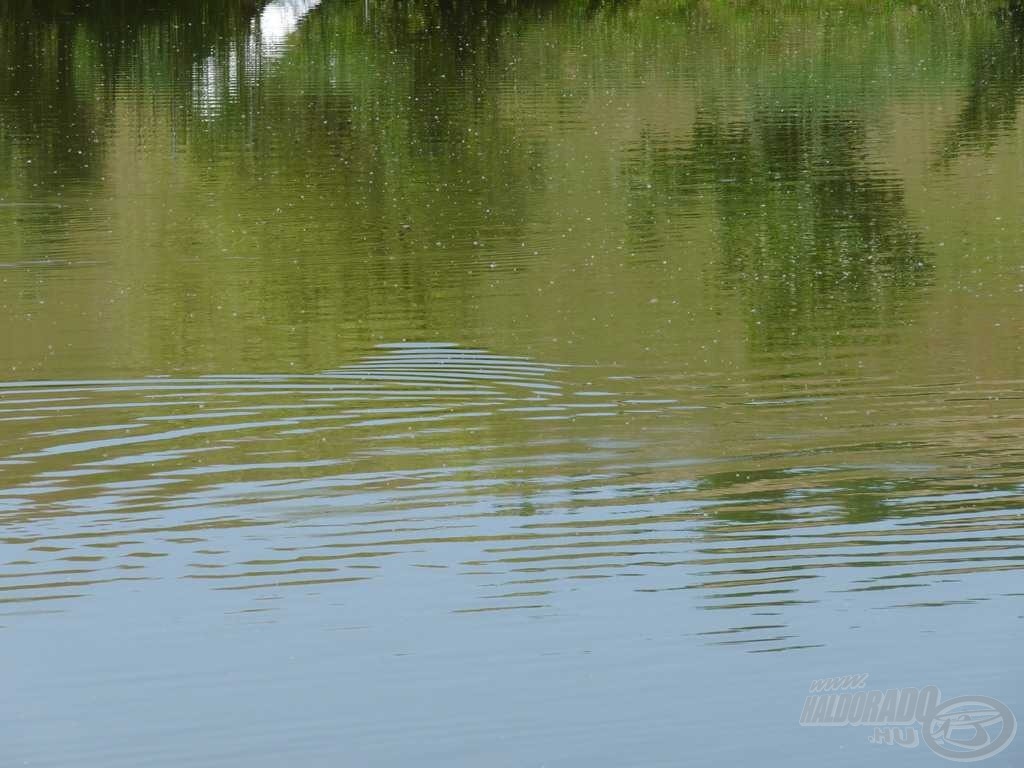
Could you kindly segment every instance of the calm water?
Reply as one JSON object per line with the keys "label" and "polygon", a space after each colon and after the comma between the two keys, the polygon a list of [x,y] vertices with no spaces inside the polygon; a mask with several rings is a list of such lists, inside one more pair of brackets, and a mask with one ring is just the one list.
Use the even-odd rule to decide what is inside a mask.
{"label": "calm water", "polygon": [[[144,3],[145,10],[12,0],[0,5],[0,748],[3,766],[597,766],[946,764],[927,749],[870,744],[871,728],[799,728],[810,679],[868,672],[870,688],[939,685],[944,695],[996,696],[1024,719],[1024,667],[1017,646],[1024,623],[1024,12],[996,3],[617,3],[445,4],[334,0]],[[1024,736],[984,765],[1020,765]]]}

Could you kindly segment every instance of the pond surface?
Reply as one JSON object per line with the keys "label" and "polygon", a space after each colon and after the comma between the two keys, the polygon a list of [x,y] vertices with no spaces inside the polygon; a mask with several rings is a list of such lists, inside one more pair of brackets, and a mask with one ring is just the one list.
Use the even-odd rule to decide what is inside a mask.
{"label": "pond surface", "polygon": [[[937,685],[945,696],[993,696],[1024,718],[1024,666],[1017,646],[1024,622],[1024,11],[997,3],[599,3],[446,4],[326,0],[147,3],[144,10],[13,0],[0,13],[0,755],[5,766],[599,766],[944,764],[931,750],[871,743],[872,727],[799,727],[811,679],[867,672],[869,689]],[[1024,757],[1024,736],[986,764],[1018,765]]]}

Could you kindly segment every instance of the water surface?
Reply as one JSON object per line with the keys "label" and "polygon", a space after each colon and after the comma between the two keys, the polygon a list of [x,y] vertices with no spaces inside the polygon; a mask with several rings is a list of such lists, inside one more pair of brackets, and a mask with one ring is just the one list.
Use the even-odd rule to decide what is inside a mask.
{"label": "water surface", "polygon": [[[873,688],[938,685],[946,695],[996,696],[1024,718],[1019,654],[1024,556],[1024,129],[1024,14],[1003,3],[901,5],[521,2],[464,5],[293,0],[82,7],[17,0],[0,12],[0,674],[0,753],[11,765],[490,765],[494,766],[940,764],[929,750],[870,744],[868,728],[800,728],[797,724],[811,678],[866,672]],[[986,764],[1017,765],[1024,747],[1016,743]]]}

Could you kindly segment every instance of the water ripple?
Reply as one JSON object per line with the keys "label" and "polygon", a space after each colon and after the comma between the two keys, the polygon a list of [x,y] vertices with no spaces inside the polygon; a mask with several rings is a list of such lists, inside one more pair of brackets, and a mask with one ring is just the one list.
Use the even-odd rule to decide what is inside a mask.
{"label": "water ripple", "polygon": [[[5,383],[0,394],[5,452],[1,459],[0,601],[32,611],[36,601],[69,600],[120,584],[171,580],[240,594],[236,610],[252,610],[242,595],[274,596],[293,586],[320,591],[362,588],[378,579],[446,572],[476,583],[477,602],[447,609],[466,616],[514,610],[558,610],[564,593],[587,584],[618,582],[642,599],[694,593],[703,609],[694,634],[709,644],[762,652],[814,647],[793,625],[803,610],[838,592],[876,608],[952,606],[974,598],[927,598],[939,581],[1024,569],[1023,456],[1013,409],[1024,383],[1009,381],[914,387],[891,382],[818,378],[814,374],[752,375],[742,382],[672,376],[641,380],[612,369],[575,368],[444,344],[386,345],[362,361],[318,374]],[[968,435],[1004,436],[998,463]],[[961,462],[978,460],[986,455],[985,471],[966,475]]]}

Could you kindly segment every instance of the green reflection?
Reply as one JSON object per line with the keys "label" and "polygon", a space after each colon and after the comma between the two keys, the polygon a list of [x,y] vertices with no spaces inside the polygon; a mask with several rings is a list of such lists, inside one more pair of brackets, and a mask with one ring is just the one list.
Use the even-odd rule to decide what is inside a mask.
{"label": "green reflection", "polygon": [[633,153],[651,192],[634,179],[630,184],[646,201],[636,225],[643,237],[643,222],[659,215],[654,209],[666,199],[681,205],[708,194],[714,198],[723,254],[717,267],[720,281],[729,289],[743,296],[749,307],[750,338],[756,346],[827,343],[838,333],[855,332],[858,326],[876,327],[900,322],[906,291],[923,284],[931,266],[920,236],[908,220],[899,185],[866,164],[866,127],[856,113],[831,112],[825,105],[791,107],[767,98],[772,107],[756,107],[748,120],[731,122],[700,114],[690,146],[674,152],[648,140]]}
{"label": "green reflection", "polygon": [[[8,365],[23,370],[320,370],[373,342],[409,338],[462,341],[535,352],[569,338],[582,359],[609,360],[649,347],[664,361],[713,340],[727,357],[847,344],[893,343],[915,319],[938,265],[927,218],[907,203],[906,169],[894,167],[888,138],[909,100],[967,83],[975,94],[954,132],[958,148],[1013,129],[1019,50],[1015,13],[996,2],[966,9],[945,2],[924,6],[799,3],[776,9],[693,3],[404,3],[314,2],[212,5],[197,2],[132,6],[19,3],[5,7],[0,39],[0,233],[10,245],[0,255],[13,275]],[[47,306],[48,330],[37,327],[40,305]],[[694,361],[713,368],[724,363],[693,354]],[[70,283],[60,277],[65,266],[78,270]],[[58,363],[53,338],[67,347]]]}
{"label": "green reflection", "polygon": [[942,163],[947,164],[963,153],[976,149],[991,150],[999,139],[1015,127],[1019,104],[1024,92],[1024,3],[1013,0],[996,10],[1000,29],[993,40],[977,47],[972,56],[971,72],[967,95],[957,121],[950,131],[942,153]]}

